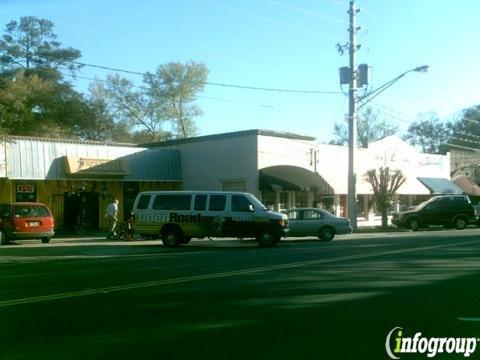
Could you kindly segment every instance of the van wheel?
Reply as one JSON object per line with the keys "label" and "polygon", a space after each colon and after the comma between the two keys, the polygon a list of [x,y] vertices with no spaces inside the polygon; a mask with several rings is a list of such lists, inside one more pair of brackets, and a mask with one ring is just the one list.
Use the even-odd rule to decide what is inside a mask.
{"label": "van wheel", "polygon": [[165,230],[164,230],[161,235],[162,242],[165,247],[175,247],[180,245],[181,243],[181,238],[182,238],[180,230],[179,230],[175,228],[169,228]]}
{"label": "van wheel", "polygon": [[6,231],[0,231],[0,245],[9,245],[10,243],[10,241],[8,237],[5,232]]}
{"label": "van wheel", "polygon": [[458,216],[454,221],[454,227],[459,230],[460,230],[464,229],[467,225],[467,221],[465,217],[461,216]]}
{"label": "van wheel", "polygon": [[48,237],[43,237],[42,239],[41,237],[41,242],[44,244],[46,244],[50,242],[50,238]]}
{"label": "van wheel", "polygon": [[325,226],[319,230],[319,238],[324,241],[330,241],[334,239],[335,233],[334,229],[330,226]]}
{"label": "van wheel", "polygon": [[259,244],[259,246],[264,247],[271,247],[278,243],[280,241],[280,237],[270,230],[262,230],[257,237],[257,240]]}
{"label": "van wheel", "polygon": [[191,240],[193,238],[189,237],[185,237],[185,236],[181,239],[180,244],[188,244]]}

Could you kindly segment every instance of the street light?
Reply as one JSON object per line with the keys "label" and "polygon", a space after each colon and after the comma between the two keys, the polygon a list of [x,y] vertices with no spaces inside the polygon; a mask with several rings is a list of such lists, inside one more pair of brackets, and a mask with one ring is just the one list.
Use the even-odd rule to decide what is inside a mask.
{"label": "street light", "polygon": [[[371,101],[407,74],[411,72],[427,72],[430,67],[426,65],[422,65],[406,71],[374,90],[362,96],[358,97],[355,96],[356,89],[356,81],[355,76],[352,76],[349,94],[350,101],[349,110],[349,140],[348,163],[348,188],[347,201],[348,217],[354,231],[357,231],[356,179],[355,166],[355,150],[357,146],[356,141],[357,127],[357,123],[356,119],[358,110]],[[351,58],[350,71],[354,72],[354,58],[352,55]]]}
{"label": "street light", "polygon": [[422,65],[424,66],[419,66],[412,69],[408,70],[389,81],[378,88],[356,99],[357,103],[361,102],[365,99],[368,99],[361,104],[357,106],[357,110],[359,109],[372,100],[403,77],[407,74],[411,72],[422,72],[424,73],[428,71],[429,67],[428,65]]}

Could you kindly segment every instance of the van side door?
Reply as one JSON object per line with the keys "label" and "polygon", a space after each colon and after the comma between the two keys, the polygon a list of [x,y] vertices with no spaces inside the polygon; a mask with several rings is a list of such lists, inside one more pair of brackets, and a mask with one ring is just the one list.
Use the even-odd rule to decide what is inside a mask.
{"label": "van side door", "polygon": [[261,224],[260,219],[259,219],[254,206],[246,196],[242,194],[232,194],[230,197],[230,202],[225,225],[225,231],[229,234],[226,236],[237,237],[256,237],[257,229]]}
{"label": "van side door", "polygon": [[209,194],[207,202],[207,209],[205,212],[205,217],[203,217],[203,221],[206,222],[207,236],[220,237],[229,235],[225,235],[224,226],[226,220],[227,198],[227,194]]}

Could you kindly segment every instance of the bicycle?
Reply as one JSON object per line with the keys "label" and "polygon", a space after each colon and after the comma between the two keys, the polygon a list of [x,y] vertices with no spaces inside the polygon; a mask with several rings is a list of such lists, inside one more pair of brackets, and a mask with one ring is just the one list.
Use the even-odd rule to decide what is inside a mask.
{"label": "bicycle", "polygon": [[115,227],[113,233],[113,239],[115,240],[119,240],[124,241],[122,240],[130,241],[135,240],[134,236],[134,232],[131,226],[131,222],[119,222]]}
{"label": "bicycle", "polygon": [[131,214],[129,219],[125,222],[121,222],[117,223],[114,229],[113,234],[113,239],[116,240],[121,240],[132,241],[137,240],[139,239],[139,235],[134,233],[133,226],[133,218],[132,214]]}

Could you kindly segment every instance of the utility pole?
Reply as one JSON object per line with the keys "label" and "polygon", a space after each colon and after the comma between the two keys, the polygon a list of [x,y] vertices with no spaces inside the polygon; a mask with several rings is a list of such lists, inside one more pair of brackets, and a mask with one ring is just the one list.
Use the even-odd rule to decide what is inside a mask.
{"label": "utility pole", "polygon": [[357,142],[357,117],[356,100],[357,80],[356,57],[356,52],[358,49],[356,42],[356,34],[358,30],[356,26],[355,16],[359,10],[355,8],[355,1],[351,0],[349,9],[350,25],[349,31],[350,35],[349,50],[349,65],[350,73],[349,96],[348,133],[349,131],[348,152],[348,184],[347,207],[348,218],[354,231],[357,229],[357,216],[356,181],[355,163]]}

